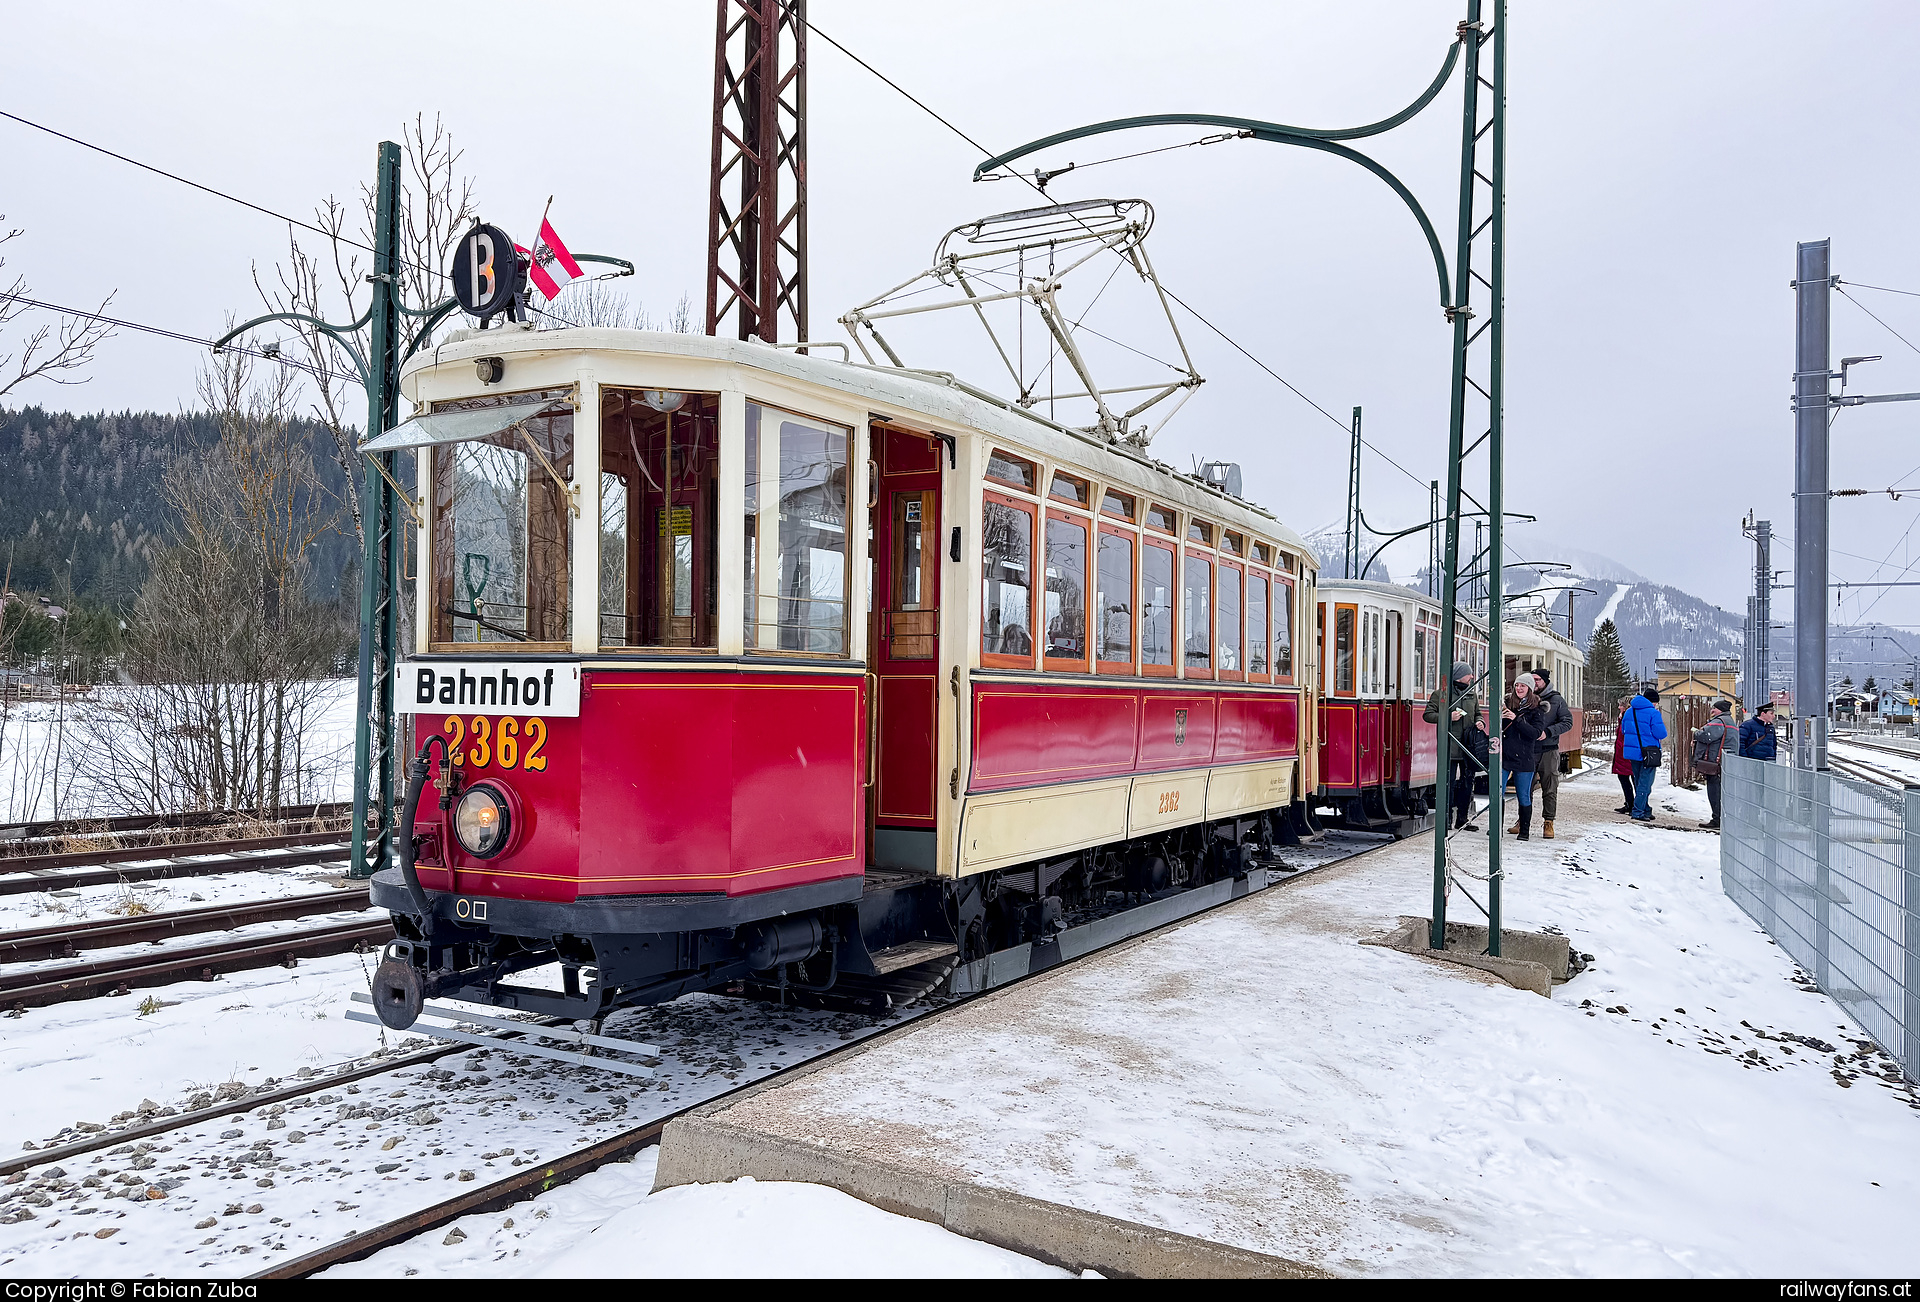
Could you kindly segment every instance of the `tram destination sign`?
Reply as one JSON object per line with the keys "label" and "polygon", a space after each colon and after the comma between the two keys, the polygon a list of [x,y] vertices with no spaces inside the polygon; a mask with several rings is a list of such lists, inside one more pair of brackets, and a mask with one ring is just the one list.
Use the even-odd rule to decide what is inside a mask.
{"label": "tram destination sign", "polygon": [[555,717],[578,717],[580,710],[580,669],[576,662],[527,659],[495,660],[481,661],[406,661],[396,668],[396,704],[401,711],[424,714],[445,713]]}
{"label": "tram destination sign", "polygon": [[456,244],[449,276],[456,300],[465,312],[484,321],[511,307],[525,286],[527,269],[510,237],[498,226],[476,223]]}

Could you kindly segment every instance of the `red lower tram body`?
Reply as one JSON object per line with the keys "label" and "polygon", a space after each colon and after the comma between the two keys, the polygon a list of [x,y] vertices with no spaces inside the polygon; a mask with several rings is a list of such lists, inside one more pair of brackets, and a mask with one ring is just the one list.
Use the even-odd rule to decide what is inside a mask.
{"label": "red lower tram body", "polygon": [[[424,999],[443,996],[576,1018],[738,984],[795,993],[856,987],[915,960],[967,961],[1055,934],[1065,913],[1120,892],[1137,899],[1245,873],[1263,851],[1304,831],[1304,808],[1295,802],[1301,697],[1191,681],[1047,684],[982,676],[969,691],[962,842],[979,845],[995,818],[1014,820],[1022,862],[956,877],[889,862],[917,835],[932,841],[938,799],[950,796],[958,775],[937,770],[938,709],[955,707],[949,692],[897,692],[870,717],[866,674],[830,671],[581,669],[577,717],[495,714],[499,699],[461,701],[465,674],[441,663],[452,700],[413,719],[424,772],[410,791],[412,819],[400,828],[425,909],[400,868],[374,878],[374,903],[393,910],[399,937],[374,978],[375,1004],[390,1025],[410,1024]],[[449,822],[475,793],[493,801],[505,833],[484,858],[469,851]],[[1100,847],[1086,850],[1087,817],[1105,801],[1120,817]],[[516,973],[558,966],[559,983],[522,984]],[[1047,855],[1046,828],[1082,841]],[[402,668],[427,680],[440,662],[425,657]],[[477,684],[496,662],[461,658]],[[1019,821],[1050,802],[1065,802],[1036,821]],[[448,753],[459,757],[446,794]]]}
{"label": "red lower tram body", "polygon": [[1320,704],[1319,765],[1321,803],[1350,824],[1363,825],[1422,815],[1431,807],[1437,772],[1436,726],[1423,720],[1424,702],[1389,700],[1324,701]]}

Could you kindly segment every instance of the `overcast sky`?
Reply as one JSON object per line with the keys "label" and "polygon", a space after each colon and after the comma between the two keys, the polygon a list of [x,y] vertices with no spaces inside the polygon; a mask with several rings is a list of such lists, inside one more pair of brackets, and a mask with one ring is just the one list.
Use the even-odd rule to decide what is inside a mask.
{"label": "overcast sky", "polygon": [[[1795,240],[1831,237],[1844,280],[1920,292],[1914,219],[1920,9],[1910,4],[1701,3],[1630,12],[1612,4],[1517,0],[1510,27],[1508,506],[1540,516],[1542,533],[1743,611],[1751,561],[1739,520],[1752,507],[1791,538],[1791,311]],[[300,217],[370,179],[376,146],[422,110],[453,129],[489,220],[525,232],[551,193],[555,224],[573,247],[634,259],[633,292],[656,314],[686,293],[702,306],[713,32],[710,3],[203,3],[12,5],[4,109]],[[1444,476],[1449,341],[1424,240],[1392,193],[1353,165],[1316,153],[1239,140],[1092,168],[1053,183],[1055,198],[1144,196],[1158,211],[1150,252],[1168,286],[1339,418],[1361,404],[1369,437],[1415,478],[1369,454],[1363,496],[1370,522],[1396,528],[1425,518],[1427,479]],[[1442,61],[1464,3],[1082,3],[941,5],[811,0],[810,19],[992,149],[1098,119],[1184,109],[1322,127],[1374,121],[1414,98]],[[42,299],[88,307],[113,290],[118,315],[193,333],[215,333],[227,313],[258,311],[249,274],[285,251],[285,225],[0,119],[0,213],[28,233],[6,251]],[[813,335],[842,338],[835,316],[925,266],[941,233],[968,218],[1029,203],[1031,189],[970,182],[976,151],[823,42],[813,44],[809,83]],[[1205,386],[1154,446],[1183,468],[1194,454],[1241,461],[1249,493],[1303,532],[1340,520],[1347,464],[1344,432],[1192,322],[1183,323]],[[20,388],[9,400],[84,410],[190,405],[200,355],[190,346],[124,332],[104,348],[87,386]],[[1834,487],[1920,486],[1920,408],[1890,405],[1842,413],[1834,428]],[[1916,496],[1838,501],[1832,517],[1835,579],[1911,578]],[[1444,236],[1451,230],[1459,130],[1457,83],[1417,124],[1361,144],[1413,186]],[[1920,353],[1843,298],[1834,300],[1834,355],[1885,354],[1855,375],[1855,392],[1920,391]],[[1203,134],[1176,129],[1082,142],[1043,157],[1083,163]],[[1920,588],[1850,597],[1840,612],[1920,626]],[[1893,329],[1920,344],[1920,298],[1854,290]],[[1425,555],[1419,542],[1388,562],[1406,575]]]}

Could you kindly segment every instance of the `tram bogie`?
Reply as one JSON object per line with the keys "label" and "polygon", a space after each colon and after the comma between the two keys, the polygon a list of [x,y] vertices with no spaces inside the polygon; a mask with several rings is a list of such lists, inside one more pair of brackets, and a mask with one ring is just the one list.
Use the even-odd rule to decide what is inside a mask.
{"label": "tram bogie", "polygon": [[1300,612],[1314,610],[1314,562],[1299,537],[1265,512],[1118,444],[1058,426],[942,378],[826,360],[729,340],[623,330],[462,333],[407,365],[402,388],[420,412],[376,445],[421,449],[414,649],[394,682],[416,752],[397,838],[400,866],[375,876],[374,901],[394,913],[399,936],[373,983],[382,1019],[404,1027],[432,995],[584,1018],[697,990],[867,994],[1020,944],[1045,942],[1083,912],[1239,875],[1305,827],[1305,798],[1317,789],[1314,640],[1294,635]]}

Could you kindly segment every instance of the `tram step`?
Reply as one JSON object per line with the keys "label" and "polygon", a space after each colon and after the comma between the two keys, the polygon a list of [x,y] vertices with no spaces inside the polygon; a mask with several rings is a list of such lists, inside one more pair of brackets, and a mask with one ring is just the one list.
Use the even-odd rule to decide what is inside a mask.
{"label": "tram step", "polygon": [[872,953],[871,958],[878,974],[885,975],[910,967],[958,954],[958,947],[954,942],[924,939],[909,942]]}

